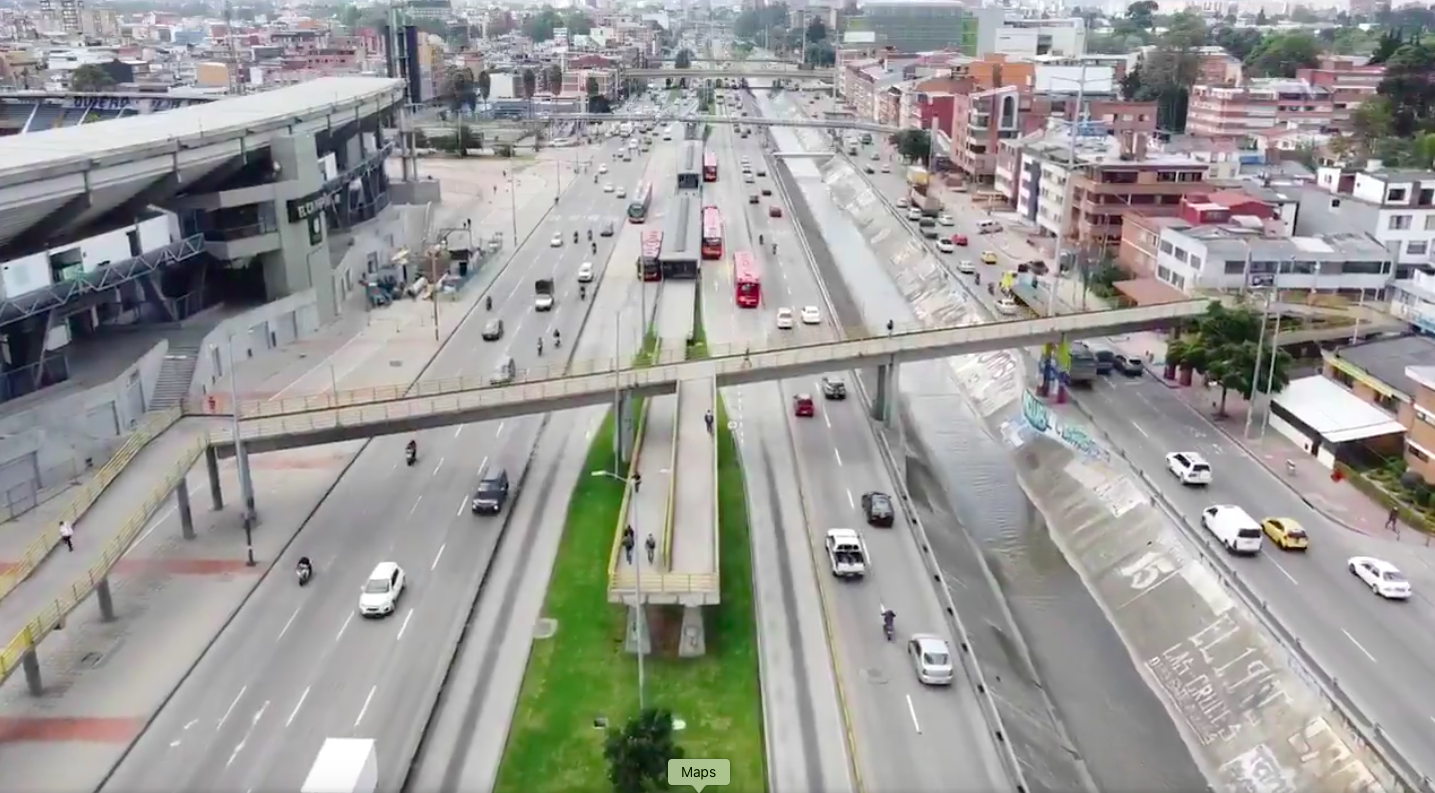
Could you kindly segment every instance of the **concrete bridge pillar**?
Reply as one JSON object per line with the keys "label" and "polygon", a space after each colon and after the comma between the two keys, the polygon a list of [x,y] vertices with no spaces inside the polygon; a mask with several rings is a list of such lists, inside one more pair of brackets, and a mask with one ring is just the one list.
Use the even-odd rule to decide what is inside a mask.
{"label": "concrete bridge pillar", "polygon": [[636,606],[630,605],[627,610],[627,627],[625,633],[625,653],[636,654],[641,651],[643,655],[651,654],[651,640],[647,625],[645,606]]}
{"label": "concrete bridge pillar", "polygon": [[894,418],[893,402],[896,397],[896,392],[898,364],[893,363],[878,365],[877,370],[877,381],[871,409],[871,417],[882,424],[890,426]]}
{"label": "concrete bridge pillar", "polygon": [[248,455],[244,443],[236,443],[236,466],[238,470],[242,504],[242,525],[247,530],[252,529],[258,522],[255,497]]}
{"label": "concrete bridge pillar", "polygon": [[115,620],[115,615],[111,589],[107,575],[97,582],[95,588],[95,592],[103,621],[108,622]]}
{"label": "concrete bridge pillar", "polygon": [[626,392],[621,392],[616,397],[613,409],[614,419],[614,455],[619,464],[618,473],[625,476],[635,452],[637,418],[636,401]]}
{"label": "concrete bridge pillar", "polygon": [[175,490],[176,505],[180,520],[183,539],[192,541],[196,536],[194,527],[191,503],[187,479],[182,479]]}
{"label": "concrete bridge pillar", "polygon": [[703,607],[699,606],[684,606],[682,619],[679,652],[679,656],[683,658],[702,657],[705,653],[705,627]]}
{"label": "concrete bridge pillar", "polygon": [[36,650],[33,646],[22,653],[21,663],[28,690],[32,696],[38,697],[43,695],[44,689]]}
{"label": "concrete bridge pillar", "polygon": [[219,468],[219,460],[216,448],[211,446],[205,449],[206,466],[212,502],[212,511],[222,511],[224,506]]}

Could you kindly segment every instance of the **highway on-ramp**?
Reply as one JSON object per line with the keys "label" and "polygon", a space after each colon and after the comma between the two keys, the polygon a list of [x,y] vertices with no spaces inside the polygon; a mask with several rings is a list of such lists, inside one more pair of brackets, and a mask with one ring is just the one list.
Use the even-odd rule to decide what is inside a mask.
{"label": "highway on-ramp", "polygon": [[[864,789],[930,791],[1001,789],[1008,786],[974,697],[959,669],[954,686],[933,689],[917,682],[904,640],[912,633],[935,633],[953,642],[935,590],[923,566],[910,528],[901,515],[892,529],[866,528],[860,502],[864,491],[895,493],[860,400],[824,401],[818,378],[800,378],[744,389],[744,418],[751,422],[759,411],[764,428],[786,441],[802,495],[798,525],[805,529],[805,559],[793,559],[793,564],[812,564],[823,592],[824,614],[803,614],[806,621],[826,620],[857,759],[857,771]],[[775,187],[774,174],[756,178],[753,186],[739,182],[740,158],[746,155],[756,169],[766,169],[759,135],[744,142],[728,130],[714,132],[714,140],[731,143],[732,154],[720,165],[729,176],[719,186],[723,206],[744,208],[747,222],[727,224],[731,249],[754,251],[763,280],[763,304],[757,311],[735,309],[730,282],[718,302],[747,339],[781,335],[836,337],[814,274],[791,224],[796,222],[788,206],[782,219],[769,218],[765,207],[746,204],[747,192]],[[872,559],[872,572],[862,582],[840,582],[830,574],[823,543],[828,528],[856,528],[864,532]],[[798,311],[807,306],[818,306],[824,322],[787,331],[776,329],[775,312],[784,305]],[[884,604],[897,612],[898,638],[889,644],[882,635],[880,612]],[[803,393],[817,401],[817,415],[811,419],[794,417],[793,399]],[[760,100],[748,110],[770,115],[772,109]],[[833,375],[855,386],[850,373],[836,371]],[[764,244],[758,247],[750,235],[762,235]]]}
{"label": "highway on-ramp", "polygon": [[[250,600],[128,754],[104,787],[111,791],[298,790],[324,738],[355,737],[378,739],[381,789],[397,791],[407,771],[407,755],[415,750],[448,659],[448,650],[464,622],[509,514],[483,518],[470,513],[469,500],[483,468],[503,465],[517,490],[545,417],[534,417],[438,429],[419,434],[419,462],[411,468],[403,464],[404,437],[376,438],[366,447]],[[601,261],[617,246],[613,261],[621,266],[636,258],[636,232],[622,222],[626,203],[583,175],[489,289],[495,300],[491,314],[479,306],[440,352],[427,376],[490,376],[500,355],[512,355],[519,368],[536,363],[536,338],[549,338],[543,364],[555,360],[550,331],[557,326],[572,345],[577,338],[587,304],[578,298],[575,272],[580,262],[593,259],[586,239],[574,246],[571,233],[593,227]],[[409,584],[392,617],[371,621],[357,616],[358,594],[371,569],[380,561],[395,561],[407,571]],[[541,277],[554,277],[559,301],[553,313],[533,312],[533,281]],[[301,590],[289,573],[299,555],[309,555],[316,565],[315,580]],[[645,169],[646,157],[629,164],[610,162],[617,183],[636,182]],[[482,327],[492,317],[504,319],[507,333],[496,343],[481,340]],[[619,236],[605,239],[596,234],[601,219],[613,219]],[[548,247],[554,233],[563,234],[563,246]],[[535,496],[517,491],[518,505]]]}

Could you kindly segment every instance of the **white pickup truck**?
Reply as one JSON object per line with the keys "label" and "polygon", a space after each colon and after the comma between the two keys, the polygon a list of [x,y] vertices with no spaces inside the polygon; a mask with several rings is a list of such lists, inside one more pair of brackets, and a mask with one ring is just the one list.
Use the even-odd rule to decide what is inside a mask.
{"label": "white pickup truck", "polygon": [[377,786],[377,765],[374,740],[329,738],[323,744],[300,793],[375,793]]}
{"label": "white pickup truck", "polygon": [[833,576],[841,578],[860,578],[865,576],[869,565],[869,558],[865,542],[857,531],[852,529],[829,529],[826,535],[825,544]]}

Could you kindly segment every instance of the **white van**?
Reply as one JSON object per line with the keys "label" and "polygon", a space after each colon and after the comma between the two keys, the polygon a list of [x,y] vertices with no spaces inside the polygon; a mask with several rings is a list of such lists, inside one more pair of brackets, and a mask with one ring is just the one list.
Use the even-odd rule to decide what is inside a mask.
{"label": "white van", "polygon": [[592,262],[583,262],[578,269],[577,274],[577,281],[580,283],[588,283],[593,281],[594,277],[594,267]]}
{"label": "white van", "polygon": [[994,233],[1001,230],[1001,226],[996,220],[987,219],[979,222],[978,227],[979,233]]}
{"label": "white van", "polygon": [[1221,542],[1228,552],[1238,554],[1256,554],[1260,552],[1263,544],[1263,532],[1260,524],[1240,507],[1233,505],[1214,505],[1205,509],[1202,514],[1202,526]]}

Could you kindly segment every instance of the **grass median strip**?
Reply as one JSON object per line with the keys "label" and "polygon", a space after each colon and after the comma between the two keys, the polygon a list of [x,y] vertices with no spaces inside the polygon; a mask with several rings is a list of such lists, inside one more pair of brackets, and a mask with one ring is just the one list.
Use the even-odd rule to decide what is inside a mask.
{"label": "grass median strip", "polygon": [[[554,636],[534,642],[499,771],[496,793],[561,793],[611,790],[602,748],[607,732],[594,722],[606,718],[609,729],[619,729],[638,709],[636,657],[624,651],[625,609],[607,603],[607,563],[623,497],[623,483],[612,478],[588,476],[585,472],[612,468],[610,414],[594,439],[570,505],[542,616],[558,622]],[[650,607],[654,648],[645,665],[647,706],[670,710],[685,726],[674,736],[688,758],[729,759],[732,763],[732,791],[764,791],[766,777],[752,592],[752,574],[743,473],[721,403],[717,406],[722,605],[706,608],[706,656],[694,659],[677,658],[677,637],[682,607]]]}

